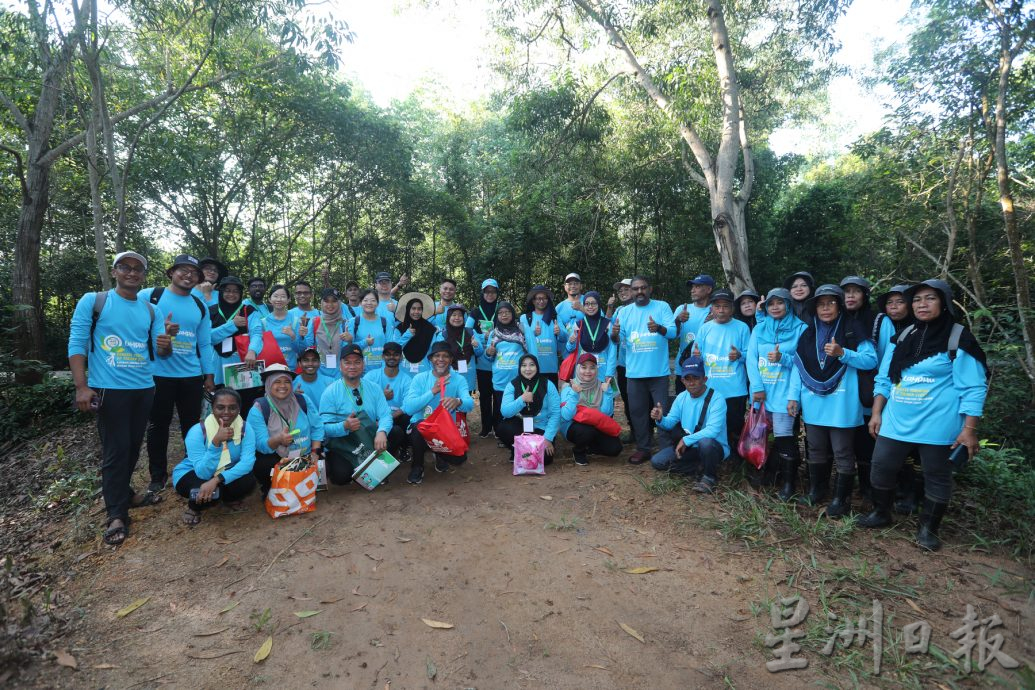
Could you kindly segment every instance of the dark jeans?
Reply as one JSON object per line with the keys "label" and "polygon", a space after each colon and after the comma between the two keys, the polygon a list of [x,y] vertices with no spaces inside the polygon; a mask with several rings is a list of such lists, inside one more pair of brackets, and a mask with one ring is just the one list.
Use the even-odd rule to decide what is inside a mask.
{"label": "dark jeans", "polygon": [[871,417],[867,415],[864,419],[863,425],[855,428],[853,442],[856,461],[859,466],[868,466],[871,462],[875,446],[875,439],[869,434],[868,425]]}
{"label": "dark jeans", "polygon": [[168,477],[168,445],[174,406],[179,416],[181,437],[184,438],[191,427],[198,423],[202,406],[203,376],[178,378],[154,376],[155,386],[154,401],[151,408],[150,421],[147,431],[147,447],[149,458],[150,477],[152,482],[164,482]]}
{"label": "dark jeans", "polygon": [[268,493],[271,487],[272,479],[272,473],[274,466],[283,458],[275,453],[268,453],[270,454],[256,452],[252,473],[259,486],[263,498]]}
{"label": "dark jeans", "polygon": [[726,421],[728,442],[731,452],[731,456],[738,457],[737,448],[740,436],[744,426],[747,401],[747,395],[724,399],[727,406]]}
{"label": "dark jeans", "polygon": [[668,389],[669,377],[665,376],[627,379],[628,402],[628,409],[637,451],[649,452],[651,448],[651,438],[653,427],[650,413],[655,404],[662,403],[663,411],[667,413],[669,405]]}
{"label": "dark jeans", "polygon": [[399,455],[399,451],[404,445],[408,443],[406,432],[410,422],[410,416],[402,414],[393,419],[393,425],[387,435],[387,452],[398,459]]}
{"label": "dark jeans", "polygon": [[806,423],[806,435],[809,452],[808,459],[809,464],[827,465],[833,457],[839,475],[856,475],[854,448],[855,428],[838,428]]}
{"label": "dark jeans", "polygon": [[209,508],[220,502],[236,502],[244,499],[254,490],[256,483],[255,477],[251,474],[246,474],[231,482],[219,487],[219,498],[204,504],[197,504],[189,498],[191,490],[200,488],[206,480],[199,478],[192,469],[181,477],[175,486],[176,492],[181,496],[188,499],[188,506],[191,510],[198,511]]}
{"label": "dark jeans", "polygon": [[492,383],[492,371],[477,370],[476,374],[479,397],[479,406],[481,422],[481,433],[485,434],[487,430],[494,428],[494,420],[493,405],[494,391]]}
{"label": "dark jeans", "polygon": [[616,379],[625,412],[626,419],[631,428],[632,424],[629,409],[629,405],[628,390],[626,374],[626,367],[622,366],[616,366]]}
{"label": "dark jeans", "polygon": [[[425,459],[425,455],[429,450],[427,443],[421,434],[414,428],[409,434],[409,440],[413,453],[412,462],[414,467],[423,467]],[[441,455],[444,460],[450,464],[455,465],[459,465],[467,460],[467,453],[461,456]]]}
{"label": "dark jeans", "polygon": [[[651,458],[651,463],[654,468],[661,471],[668,470],[676,474],[687,476],[695,476],[699,474],[710,479],[716,483],[718,479],[718,470],[724,456],[723,449],[719,442],[711,438],[702,438],[695,444],[685,449],[681,458],[676,458],[675,447],[669,447],[661,450]],[[677,428],[679,432],[683,431]]]}
{"label": "dark jeans", "polygon": [[595,427],[574,421],[570,426],[565,436],[574,446],[574,451],[575,456],[590,454],[595,454],[613,457],[618,456],[622,450],[622,444],[619,438],[604,434]]}
{"label": "dark jeans", "polygon": [[879,435],[876,441],[871,466],[871,483],[874,488],[892,491],[896,486],[898,473],[911,450],[916,449],[920,457],[924,481],[925,496],[932,501],[946,504],[950,501],[953,487],[952,476],[952,465],[949,459],[951,450],[949,445],[936,445],[916,444],[889,439]]}
{"label": "dark jeans", "polygon": [[[350,456],[344,454],[339,450],[337,450],[332,439],[332,443],[324,443],[325,452],[324,459],[327,477],[329,482],[336,485],[342,485],[347,484],[352,481],[352,476],[356,468],[353,464]],[[259,463],[259,455],[256,453],[256,467]]]}
{"label": "dark jeans", "polygon": [[102,477],[102,492],[109,520],[117,518],[126,521],[133,492],[129,482],[138,460],[151,409],[155,388],[142,389],[95,389],[103,401],[97,412],[97,423],[102,451],[101,473]]}

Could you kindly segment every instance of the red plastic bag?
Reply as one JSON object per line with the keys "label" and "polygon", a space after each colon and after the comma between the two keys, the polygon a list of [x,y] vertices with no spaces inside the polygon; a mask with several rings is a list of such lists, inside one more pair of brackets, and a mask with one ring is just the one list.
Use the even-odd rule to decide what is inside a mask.
{"label": "red plastic bag", "polygon": [[737,453],[757,469],[761,469],[766,462],[769,452],[769,435],[771,424],[764,404],[760,404],[758,410],[754,410],[754,405],[749,405],[748,417],[740,436],[737,448]]}
{"label": "red plastic bag", "polygon": [[[267,367],[275,363],[279,363],[286,366],[286,361],[282,351],[271,331],[263,331],[263,346],[261,351],[255,359],[264,361]],[[247,335],[234,336],[234,340],[237,350],[242,362],[244,361],[248,351],[248,346],[251,338]]]}
{"label": "red plastic bag", "polygon": [[459,411],[456,421],[441,403],[445,396],[443,386],[440,396],[440,403],[430,415],[416,425],[417,430],[421,435],[433,453],[452,456],[463,456],[469,448],[469,442],[460,429],[460,423],[466,432],[466,414],[461,420]]}
{"label": "red plastic bag", "polygon": [[573,418],[573,422],[577,422],[591,426],[608,436],[616,437],[620,435],[621,429],[619,424],[611,417],[602,413],[600,410],[579,405]]}
{"label": "red plastic bag", "polygon": [[580,321],[577,331],[576,349],[571,353],[567,355],[561,363],[558,369],[558,380],[566,382],[570,382],[574,376],[578,358],[580,354],[582,321]]}

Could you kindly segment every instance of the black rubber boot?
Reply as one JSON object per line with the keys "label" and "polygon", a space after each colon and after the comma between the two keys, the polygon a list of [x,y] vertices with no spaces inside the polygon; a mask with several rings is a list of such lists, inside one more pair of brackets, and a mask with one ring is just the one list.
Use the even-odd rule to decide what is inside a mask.
{"label": "black rubber boot", "polygon": [[917,475],[912,465],[907,459],[899,473],[898,478],[899,485],[897,492],[898,499],[894,503],[895,512],[902,515],[909,515],[915,512],[923,498],[922,493],[917,496]]}
{"label": "black rubber boot", "polygon": [[778,497],[783,501],[790,501],[796,493],[797,477],[799,464],[799,460],[795,455],[782,452],[778,454],[782,477],[782,482],[780,490],[778,492]]}
{"label": "black rubber boot", "polygon": [[939,551],[942,543],[938,535],[940,524],[947,508],[947,504],[935,502],[925,497],[920,519],[920,526],[916,536],[917,543],[923,548],[930,551]]}
{"label": "black rubber boot", "polygon": [[848,514],[851,510],[851,501],[855,475],[847,475],[838,473],[837,478],[833,501],[827,506],[826,513],[827,517],[833,519],[839,519]]}
{"label": "black rubber boot", "polygon": [[879,489],[876,487],[871,487],[871,497],[873,505],[873,511],[866,515],[858,519],[856,524],[861,527],[872,528],[877,528],[884,527],[892,523],[891,512],[891,506],[894,496],[894,490],[890,489]]}
{"label": "black rubber boot", "polygon": [[809,485],[809,491],[807,495],[798,500],[805,505],[812,506],[816,506],[822,503],[826,498],[828,493],[830,473],[830,465],[827,463],[808,463]]}
{"label": "black rubber boot", "polygon": [[869,500],[871,496],[870,474],[871,466],[870,462],[859,462],[857,465],[857,474],[859,482],[859,496],[865,500]]}

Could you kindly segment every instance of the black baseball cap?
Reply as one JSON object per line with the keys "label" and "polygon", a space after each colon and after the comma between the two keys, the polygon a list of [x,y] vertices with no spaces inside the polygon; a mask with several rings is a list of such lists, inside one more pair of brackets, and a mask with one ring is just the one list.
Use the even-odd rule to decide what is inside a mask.
{"label": "black baseball cap", "polygon": [[342,362],[347,356],[356,355],[363,357],[363,351],[361,347],[354,343],[349,343],[340,350],[339,357]]}
{"label": "black baseball cap", "polygon": [[721,299],[725,299],[732,303],[736,300],[732,292],[728,289],[722,288],[723,289],[716,290],[710,295],[709,303],[713,303]]}

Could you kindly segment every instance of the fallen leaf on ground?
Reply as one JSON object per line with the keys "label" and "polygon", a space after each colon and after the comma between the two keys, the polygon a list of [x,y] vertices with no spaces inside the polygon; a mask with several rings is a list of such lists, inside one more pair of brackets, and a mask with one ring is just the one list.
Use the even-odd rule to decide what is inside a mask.
{"label": "fallen leaf on ground", "polygon": [[539,497],[543,500],[550,501],[554,500],[553,499],[553,497],[549,495],[543,495]]}
{"label": "fallen leaf on ground", "polygon": [[923,612],[918,605],[908,598],[906,598],[907,604],[915,611],[919,614],[923,615]]}
{"label": "fallen leaf on ground", "polygon": [[600,665],[593,664],[591,665],[586,665],[585,668],[590,668],[608,671],[609,670],[607,667]]}
{"label": "fallen leaf on ground", "polygon": [[152,597],[146,597],[144,598],[138,599],[125,607],[116,612],[117,618],[122,618],[127,616],[139,608],[145,605]]}
{"label": "fallen leaf on ground", "polygon": [[226,631],[230,629],[229,627],[224,627],[216,630],[197,633],[193,636],[200,637],[204,637],[216,635]]}
{"label": "fallen leaf on ground", "polygon": [[425,618],[421,618],[422,622],[423,622],[428,626],[432,628],[441,629],[450,629],[454,628],[454,624],[434,620]]}
{"label": "fallen leaf on ground", "polygon": [[266,640],[258,650],[254,657],[254,662],[259,663],[266,659],[271,653],[273,642],[272,636],[268,636]]}
{"label": "fallen leaf on ground", "polygon": [[65,650],[59,650],[54,653],[56,662],[58,665],[74,669],[78,668],[77,659]]}
{"label": "fallen leaf on ground", "polygon": [[594,551],[595,550],[609,556],[614,556],[613,552],[608,549],[609,548],[603,547],[594,547]]}
{"label": "fallen leaf on ground", "polygon": [[658,571],[660,569],[656,567],[642,566],[641,567],[637,567],[625,569],[624,572],[631,574],[645,574]]}
{"label": "fallen leaf on ground", "polygon": [[636,639],[642,643],[646,643],[644,637],[637,631],[624,623],[619,622],[620,627],[628,634]]}
{"label": "fallen leaf on ground", "polygon": [[325,599],[320,601],[319,603],[322,604],[332,604],[337,602],[340,601],[346,597],[335,597],[337,598],[329,599]]}
{"label": "fallen leaf on ground", "polygon": [[228,562],[229,558],[229,556],[225,556],[221,561],[214,566],[216,568],[222,567],[224,565]]}
{"label": "fallen leaf on ground", "polygon": [[408,538],[398,537],[396,538],[399,543],[407,543],[412,541],[412,538]]}
{"label": "fallen leaf on ground", "polygon": [[352,609],[351,608],[351,612],[357,612],[366,608],[367,604],[368,603],[364,603],[359,606]]}
{"label": "fallen leaf on ground", "polygon": [[241,603],[238,601],[230,604],[225,607],[220,611],[218,615],[221,615],[230,611],[237,607]]}
{"label": "fallen leaf on ground", "polygon": [[319,610],[308,610],[304,611],[300,611],[294,612],[294,615],[299,618],[302,619],[310,617],[317,615],[322,612]]}
{"label": "fallen leaf on ground", "polygon": [[110,663],[102,663],[100,664],[96,664],[91,668],[98,670],[108,670],[120,668],[118,666]]}

